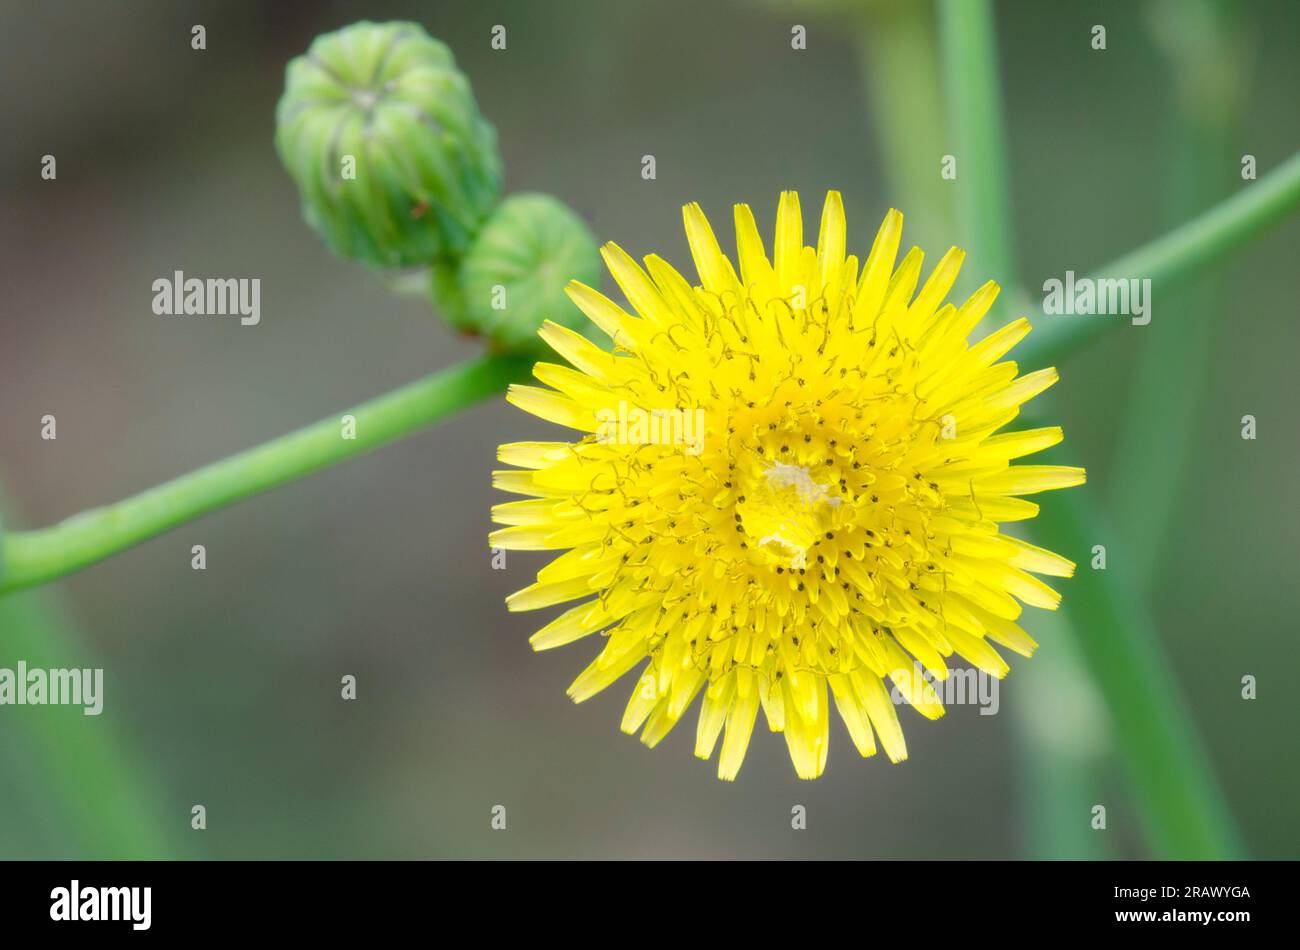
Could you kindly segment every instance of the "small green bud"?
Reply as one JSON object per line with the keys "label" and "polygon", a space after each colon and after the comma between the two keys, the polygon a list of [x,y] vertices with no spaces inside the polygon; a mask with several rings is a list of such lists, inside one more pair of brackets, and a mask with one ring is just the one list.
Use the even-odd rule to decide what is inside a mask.
{"label": "small green bud", "polygon": [[360,22],[315,39],[307,53],[288,63],[285,90],[277,108],[276,150],[300,190],[304,217],[335,253],[377,267],[421,265],[463,253],[500,196],[502,170],[493,127],[480,115],[467,79],[456,67],[451,51],[416,24]]}
{"label": "small green bud", "polygon": [[488,219],[461,263],[456,295],[449,295],[436,276],[432,294],[449,319],[462,329],[485,336],[507,350],[515,351],[540,345],[536,333],[546,319],[574,329],[585,329],[589,321],[566,296],[563,288],[573,279],[598,287],[602,269],[597,243],[585,223],[560,201],[545,194],[524,193],[508,196]]}

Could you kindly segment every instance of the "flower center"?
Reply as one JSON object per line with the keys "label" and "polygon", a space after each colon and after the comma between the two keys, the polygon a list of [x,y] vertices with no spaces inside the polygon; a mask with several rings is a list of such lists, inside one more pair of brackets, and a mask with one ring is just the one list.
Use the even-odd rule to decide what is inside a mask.
{"label": "flower center", "polygon": [[776,463],[767,466],[748,484],[742,501],[737,504],[737,513],[743,529],[749,540],[749,547],[772,565],[794,570],[805,569],[808,549],[830,527],[834,510],[842,500],[831,492],[831,487],[814,482],[807,468],[797,465]]}
{"label": "flower center", "polygon": [[368,112],[376,106],[381,96],[380,92],[368,89],[355,89],[352,94],[352,98],[354,103],[360,110]]}

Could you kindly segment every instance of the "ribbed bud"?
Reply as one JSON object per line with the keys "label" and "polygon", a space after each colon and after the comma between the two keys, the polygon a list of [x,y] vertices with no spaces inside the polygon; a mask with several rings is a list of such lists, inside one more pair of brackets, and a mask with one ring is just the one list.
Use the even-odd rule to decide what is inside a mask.
{"label": "ribbed bud", "polygon": [[562,203],[548,195],[525,193],[507,197],[492,214],[462,260],[454,292],[435,272],[434,299],[450,320],[465,330],[485,336],[507,350],[521,350],[538,344],[537,332],[545,319],[576,329],[584,329],[589,322],[566,296],[564,288],[572,278],[598,287],[602,271],[598,247],[586,224]]}
{"label": "ribbed bud", "polygon": [[451,51],[416,24],[360,22],[317,38],[305,55],[293,59],[287,67],[285,91],[277,108],[276,148],[301,193],[304,217],[335,253],[377,267],[420,265],[462,254],[499,198],[502,174],[494,129],[478,111],[468,80],[456,67]]}

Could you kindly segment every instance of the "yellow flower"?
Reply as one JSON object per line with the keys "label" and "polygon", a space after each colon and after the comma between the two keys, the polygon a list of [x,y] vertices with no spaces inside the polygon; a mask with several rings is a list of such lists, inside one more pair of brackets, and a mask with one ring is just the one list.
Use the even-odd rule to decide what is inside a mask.
{"label": "yellow flower", "polygon": [[613,342],[613,353],[552,322],[540,334],[572,367],[539,362],[534,375],[549,388],[512,386],[509,401],[539,417],[586,433],[578,442],[530,442],[501,445],[499,459],[519,469],[495,473],[496,487],[532,498],[494,506],[491,545],[518,550],[568,550],[540,570],[536,583],[507,598],[512,611],[582,600],[532,636],[535,649],[556,648],[600,631],[604,648],[568,690],[579,703],[641,666],[621,727],[654,747],[702,692],[695,755],[708,759],[722,734],[718,777],[732,780],[740,768],[760,705],[770,729],[784,733],[797,775],[814,779],[825,770],[832,699],[861,755],[875,754],[877,737],[891,761],[905,759],[906,749],[887,679],[927,719],[944,711],[923,669],[942,681],[954,652],[982,672],[1002,678],[1009,668],[992,643],[1028,657],[1037,644],[1016,624],[1023,603],[1054,610],[1060,595],[1030,573],[1070,577],[1071,561],[999,532],[999,523],[1033,518],[1039,506],[1019,496],[1083,483],[1083,469],[1009,463],[1061,441],[1059,427],[1000,433],[1025,402],[1057,381],[1054,368],[1019,375],[1015,362],[998,360],[1031,330],[1023,317],[971,346],[966,339],[999,293],[990,281],[959,306],[944,303],[964,255],[954,247],[916,293],[923,253],[914,247],[895,268],[903,216],[890,210],[864,263],[845,255],[845,218],[839,193],[827,194],[816,248],[805,246],[797,194],[786,191],[779,202],[773,261],[769,261],[748,205],[735,206],[739,274],[721,250],[699,205],[684,207],[685,227],[701,286],[692,285],[658,255],[647,256],[644,270],[614,243],[602,255],[635,315],[580,282],[569,285],[571,299]]}

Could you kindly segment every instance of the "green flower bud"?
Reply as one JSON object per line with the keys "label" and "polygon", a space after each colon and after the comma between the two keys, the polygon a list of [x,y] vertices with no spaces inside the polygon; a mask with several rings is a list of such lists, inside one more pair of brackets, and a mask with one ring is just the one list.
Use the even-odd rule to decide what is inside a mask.
{"label": "green flower bud", "polygon": [[448,288],[445,275],[434,274],[433,297],[449,319],[464,330],[485,336],[506,350],[516,351],[538,345],[537,332],[545,319],[582,331],[589,322],[563,292],[570,279],[598,287],[602,270],[597,244],[586,224],[560,201],[545,194],[515,194],[504,200],[484,225],[460,265],[455,289]]}
{"label": "green flower bud", "polygon": [[276,149],[300,191],[304,217],[335,253],[378,267],[414,266],[462,254],[499,198],[502,174],[494,128],[480,115],[467,78],[457,69],[450,50],[414,23],[358,23],[315,39],[307,53],[288,63],[285,90],[277,108]]}

